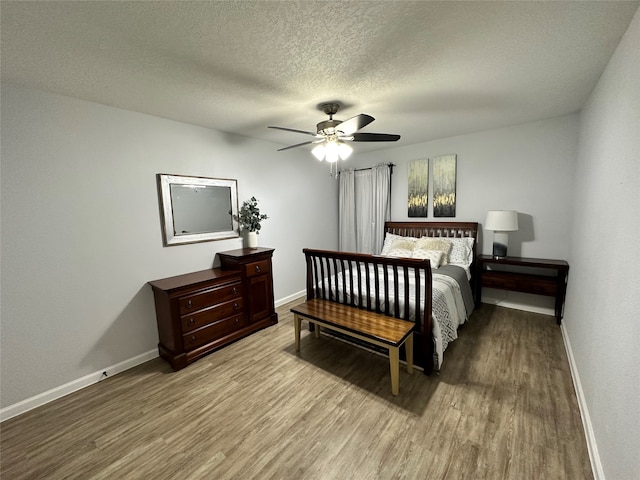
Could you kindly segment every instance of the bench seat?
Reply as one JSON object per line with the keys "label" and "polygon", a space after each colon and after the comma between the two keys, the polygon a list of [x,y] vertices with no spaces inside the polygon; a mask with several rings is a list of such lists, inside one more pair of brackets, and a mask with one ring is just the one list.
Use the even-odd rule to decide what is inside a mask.
{"label": "bench seat", "polygon": [[[392,395],[399,395],[399,348],[404,344],[406,349],[407,367],[408,374],[413,372],[413,335],[414,323],[382,314],[321,299],[311,299],[290,309],[294,315],[295,343],[296,351],[300,351],[300,340],[301,320],[304,319],[314,324],[318,327],[324,327],[387,349],[389,352]],[[319,328],[315,328],[316,336],[319,337]]]}

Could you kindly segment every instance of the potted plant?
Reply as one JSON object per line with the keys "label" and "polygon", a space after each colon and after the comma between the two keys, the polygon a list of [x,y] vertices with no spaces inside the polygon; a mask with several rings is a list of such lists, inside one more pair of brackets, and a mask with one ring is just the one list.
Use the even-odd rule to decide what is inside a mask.
{"label": "potted plant", "polygon": [[254,197],[252,197],[248,200],[244,201],[239,211],[239,213],[235,219],[238,221],[242,230],[247,232],[248,248],[257,248],[257,235],[261,228],[261,222],[269,218],[266,214],[261,214],[258,205],[258,200]]}

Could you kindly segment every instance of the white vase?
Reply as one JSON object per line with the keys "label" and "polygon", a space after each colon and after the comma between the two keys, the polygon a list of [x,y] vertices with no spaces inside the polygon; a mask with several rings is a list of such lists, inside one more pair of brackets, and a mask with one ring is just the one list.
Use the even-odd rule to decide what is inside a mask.
{"label": "white vase", "polygon": [[249,231],[251,232],[248,232],[247,237],[248,248],[252,249],[256,249],[258,246],[258,236],[257,232],[253,231]]}

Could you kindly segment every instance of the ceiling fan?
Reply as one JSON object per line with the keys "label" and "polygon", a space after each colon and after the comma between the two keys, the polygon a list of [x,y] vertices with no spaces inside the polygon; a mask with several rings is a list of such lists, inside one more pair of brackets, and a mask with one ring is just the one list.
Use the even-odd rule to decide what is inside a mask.
{"label": "ceiling fan", "polygon": [[330,119],[317,123],[317,131],[313,132],[275,126],[267,126],[270,128],[298,133],[312,136],[316,139],[278,149],[278,151],[286,150],[309,144],[318,144],[311,152],[320,160],[325,159],[329,162],[334,163],[340,158],[344,160],[351,154],[352,148],[346,142],[377,142],[396,141],[400,139],[400,134],[363,133],[357,132],[375,120],[372,116],[365,114],[359,114],[347,120],[343,121],[333,119],[340,106],[337,102],[320,104],[320,108]]}

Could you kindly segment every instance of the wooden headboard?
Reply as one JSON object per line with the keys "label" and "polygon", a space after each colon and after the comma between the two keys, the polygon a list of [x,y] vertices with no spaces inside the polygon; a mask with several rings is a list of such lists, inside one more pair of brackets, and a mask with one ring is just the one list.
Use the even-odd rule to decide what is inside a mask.
{"label": "wooden headboard", "polygon": [[433,237],[473,237],[477,243],[478,222],[385,222],[385,233],[390,233],[402,236],[420,237],[424,236]]}
{"label": "wooden headboard", "polygon": [[414,237],[420,238],[424,236],[431,237],[473,237],[473,262],[470,268],[472,277],[471,284],[477,307],[481,301],[477,297],[479,276],[476,271],[477,263],[476,264],[478,237],[478,222],[426,222],[385,222],[385,234],[389,233],[401,236]]}

